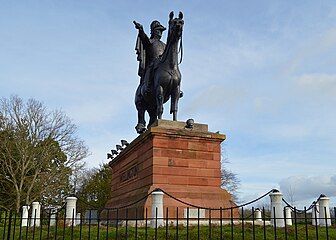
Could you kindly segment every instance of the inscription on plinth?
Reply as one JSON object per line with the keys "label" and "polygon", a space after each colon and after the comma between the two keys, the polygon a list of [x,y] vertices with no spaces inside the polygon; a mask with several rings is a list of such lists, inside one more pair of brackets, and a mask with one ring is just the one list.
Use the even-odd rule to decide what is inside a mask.
{"label": "inscription on plinth", "polygon": [[124,182],[129,180],[132,179],[136,178],[138,174],[139,167],[140,166],[137,165],[133,166],[121,174],[120,179],[121,182]]}

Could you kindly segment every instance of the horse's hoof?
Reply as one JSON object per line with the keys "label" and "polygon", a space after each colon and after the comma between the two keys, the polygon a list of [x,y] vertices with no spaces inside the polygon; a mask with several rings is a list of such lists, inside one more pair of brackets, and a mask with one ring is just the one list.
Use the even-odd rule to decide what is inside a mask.
{"label": "horse's hoof", "polygon": [[146,128],[144,124],[139,124],[141,123],[137,124],[135,128],[138,134],[141,134],[146,131]]}

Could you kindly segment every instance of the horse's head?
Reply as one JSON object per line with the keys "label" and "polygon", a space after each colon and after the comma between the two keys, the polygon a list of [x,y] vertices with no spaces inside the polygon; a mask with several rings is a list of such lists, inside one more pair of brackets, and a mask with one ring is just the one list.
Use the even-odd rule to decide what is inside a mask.
{"label": "horse's head", "polygon": [[177,40],[182,36],[183,26],[184,25],[183,14],[182,12],[179,12],[179,16],[176,18],[174,18],[174,14],[172,11],[169,16],[169,36],[173,41],[176,40]]}

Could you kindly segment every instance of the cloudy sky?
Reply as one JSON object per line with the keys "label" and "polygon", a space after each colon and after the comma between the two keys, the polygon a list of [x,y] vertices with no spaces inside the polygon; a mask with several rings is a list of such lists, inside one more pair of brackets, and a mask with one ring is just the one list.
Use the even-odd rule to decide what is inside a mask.
{"label": "cloudy sky", "polygon": [[[149,33],[149,23],[156,18],[166,26],[170,10],[183,11],[185,19],[184,38],[184,59],[180,66],[182,74],[182,89],[186,95],[181,99],[179,118],[182,122],[191,117],[197,122],[209,124],[210,130],[224,132],[227,136],[224,147],[230,162],[227,166],[241,178],[240,199],[251,199],[277,186],[286,194],[289,188],[294,192],[295,200],[309,205],[311,199],[323,193],[329,196],[336,196],[336,67],[336,6],[334,1],[247,1],[89,1],[48,1],[0,1],[0,97],[7,97],[16,94],[26,99],[32,97],[41,101],[51,109],[63,109],[79,127],[78,134],[90,148],[91,156],[86,160],[89,168],[107,162],[105,155],[121,138],[131,141],[135,138],[136,112],[133,100],[135,90],[138,84],[136,56],[134,50],[136,34],[132,21],[136,20],[144,25],[145,30]],[[172,118],[166,113],[165,118]]]}

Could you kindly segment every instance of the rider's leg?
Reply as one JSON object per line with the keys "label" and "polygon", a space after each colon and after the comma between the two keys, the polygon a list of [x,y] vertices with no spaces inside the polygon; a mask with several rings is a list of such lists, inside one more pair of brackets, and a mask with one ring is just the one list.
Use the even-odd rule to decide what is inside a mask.
{"label": "rider's leg", "polygon": [[152,84],[153,72],[153,67],[154,66],[150,65],[147,70],[146,73],[145,79],[146,83],[145,81],[146,85],[146,93],[152,92],[151,91]]}
{"label": "rider's leg", "polygon": [[150,73],[148,68],[145,73],[144,78],[145,91],[147,92],[149,77]]}

